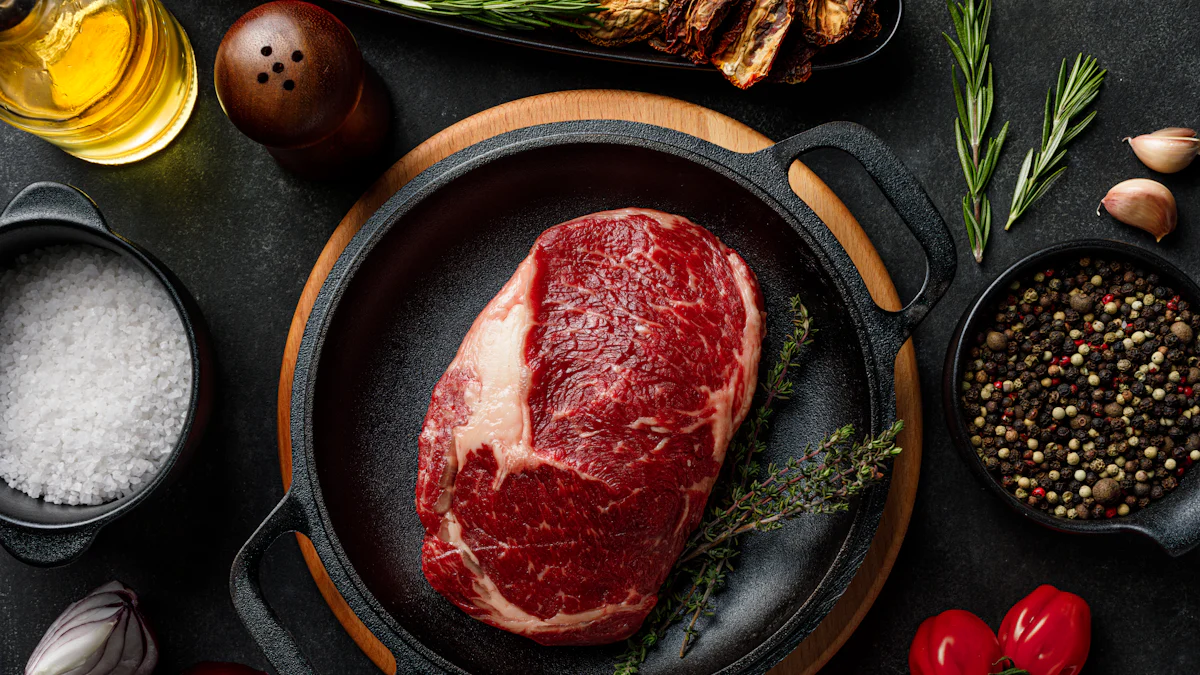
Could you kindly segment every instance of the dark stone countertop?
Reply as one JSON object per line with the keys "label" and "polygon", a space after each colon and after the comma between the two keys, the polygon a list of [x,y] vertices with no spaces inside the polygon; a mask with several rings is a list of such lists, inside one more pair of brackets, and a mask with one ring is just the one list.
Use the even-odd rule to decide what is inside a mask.
{"label": "dark stone countertop", "polygon": [[[1119,140],[1165,126],[1195,124],[1200,93],[1200,10],[1189,0],[1148,3],[1000,1],[993,23],[993,50],[999,100],[995,117],[1014,123],[992,194],[1002,217],[1022,155],[1039,137],[1043,97],[1062,59],[1089,50],[1110,70],[1095,124],[1074,144],[1064,180],[1009,233],[995,232],[983,267],[971,262],[958,210],[964,184],[953,149],[949,55],[940,33],[950,25],[942,0],[910,0],[902,29],[888,50],[868,65],[817,75],[808,85],[737,91],[714,74],[664,71],[563,57],[486,42],[338,6],[330,8],[347,22],[394,98],[396,130],[386,153],[389,162],[453,122],[500,103],[543,92],[579,88],[619,88],[661,93],[711,107],[779,139],[825,121],[847,119],[872,127],[914,171],[941,210],[959,241],[961,268],[951,292],[916,334],[925,403],[926,442],[921,486],[906,543],[877,603],[826,673],[905,673],[908,643],[922,618],[952,607],[970,608],[996,627],[1006,608],[1044,581],[1080,593],[1094,609],[1091,675],[1170,674],[1200,671],[1200,651],[1193,639],[1200,627],[1200,551],[1174,560],[1136,536],[1072,539],[1021,521],[984,490],[947,440],[939,402],[941,361],[953,325],[973,295],[1008,264],[1045,244],[1073,238],[1113,237],[1156,250],[1193,274],[1200,273],[1200,239],[1194,214],[1200,213],[1199,168],[1164,179],[1180,200],[1181,228],[1162,245],[1093,211],[1101,195],[1120,179],[1149,175]],[[115,169],[86,164],[5,125],[0,125],[0,204],[30,182],[49,179],[75,184],[93,196],[116,229],[151,250],[180,276],[198,299],[215,335],[222,381],[217,415],[201,457],[154,508],[141,509],[108,527],[85,558],[65,569],[33,570],[0,553],[0,671],[17,674],[44,629],[62,608],[88,590],[116,576],[139,590],[162,642],[162,673],[174,673],[197,660],[234,660],[265,667],[265,661],[234,614],[225,584],[235,551],[282,495],[275,446],[275,396],[284,338],[302,285],[326,239],[372,176],[337,185],[309,183],[282,172],[263,149],[238,133],[222,114],[211,85],[214,54],[225,28],[256,3],[251,0],[165,1],[192,37],[200,69],[200,95],[193,118],[172,146],[146,161]],[[276,545],[263,567],[267,594],[324,673],[375,672],[326,609],[291,541]],[[865,223],[905,296],[915,292],[921,273],[914,243],[860,169],[850,161],[822,151],[808,158]]]}

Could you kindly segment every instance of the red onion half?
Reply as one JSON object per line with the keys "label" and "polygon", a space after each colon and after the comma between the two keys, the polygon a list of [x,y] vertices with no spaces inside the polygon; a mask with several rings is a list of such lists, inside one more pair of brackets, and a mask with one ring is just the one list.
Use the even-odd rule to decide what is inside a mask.
{"label": "red onion half", "polygon": [[98,588],[68,607],[49,628],[36,648],[25,667],[25,675],[150,675],[158,661],[158,650],[154,639],[137,607],[138,601],[136,593],[119,582],[114,581]]}

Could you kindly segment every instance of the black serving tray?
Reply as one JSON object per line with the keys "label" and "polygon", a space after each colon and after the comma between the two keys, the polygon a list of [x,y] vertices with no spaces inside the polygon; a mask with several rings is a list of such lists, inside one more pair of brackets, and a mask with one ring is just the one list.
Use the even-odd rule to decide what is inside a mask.
{"label": "black serving tray", "polygon": [[[623,63],[667,68],[717,71],[709,65],[694,63],[684,57],[657,51],[644,44],[639,44],[622,47],[603,47],[592,44],[565,30],[557,29],[507,31],[464,20],[421,14],[403,9],[384,0],[333,0],[341,4],[364,8],[428,25],[440,26],[460,33],[550,52]],[[898,30],[903,12],[903,0],[878,0],[875,9],[880,18],[881,28],[879,35],[868,40],[849,40],[822,51],[813,61],[813,71],[829,70],[853,65],[871,59],[890,42]]]}

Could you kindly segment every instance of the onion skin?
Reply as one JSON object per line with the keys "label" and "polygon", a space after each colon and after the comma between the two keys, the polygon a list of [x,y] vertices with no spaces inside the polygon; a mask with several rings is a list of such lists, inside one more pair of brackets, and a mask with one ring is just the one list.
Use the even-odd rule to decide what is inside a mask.
{"label": "onion skin", "polygon": [[1174,230],[1177,224],[1177,208],[1175,199],[1169,189],[1155,181],[1147,179],[1130,179],[1118,184],[1111,189],[1101,202],[1097,210],[1099,216],[1101,207],[1119,221],[1150,233],[1159,241]]}
{"label": "onion skin", "polygon": [[50,626],[32,654],[24,670],[25,675],[151,675],[158,659],[158,652],[155,640],[138,608],[137,593],[115,581],[98,588],[68,607]]}
{"label": "onion skin", "polygon": [[1188,167],[1200,152],[1200,140],[1192,129],[1172,127],[1131,138],[1126,138],[1137,157],[1149,168],[1157,172],[1168,174],[1178,172]]}

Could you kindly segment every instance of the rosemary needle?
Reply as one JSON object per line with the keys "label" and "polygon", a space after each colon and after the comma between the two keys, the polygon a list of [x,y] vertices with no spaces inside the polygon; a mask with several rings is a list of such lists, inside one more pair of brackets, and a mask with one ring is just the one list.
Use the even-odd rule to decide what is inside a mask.
{"label": "rosemary needle", "polygon": [[1066,146],[1087,127],[1097,114],[1094,110],[1077,123],[1071,124],[1097,96],[1107,71],[1100,68],[1095,58],[1079,54],[1068,75],[1066,59],[1062,62],[1056,86],[1048,91],[1045,106],[1041,146],[1039,150],[1030,149],[1020,169],[1005,230],[1009,229],[1031,205],[1038,201],[1061,176],[1066,169],[1062,164],[1066,154]]}
{"label": "rosemary needle", "polygon": [[956,147],[969,192],[962,198],[962,213],[973,255],[977,263],[981,263],[991,227],[992,213],[986,190],[992,176],[1008,131],[1007,121],[997,137],[987,139],[985,149],[984,138],[991,117],[994,95],[992,68],[988,61],[990,49],[987,40],[992,8],[992,0],[968,0],[960,5],[947,1],[958,42],[943,33],[962,75],[962,86],[953,67],[951,73],[958,115],[954,126]]}
{"label": "rosemary needle", "polygon": [[599,4],[593,0],[371,0],[377,3],[385,2],[415,13],[463,18],[500,29],[513,29],[524,30],[549,27],[555,25],[571,28],[587,28],[592,22],[590,15],[599,9]]}

